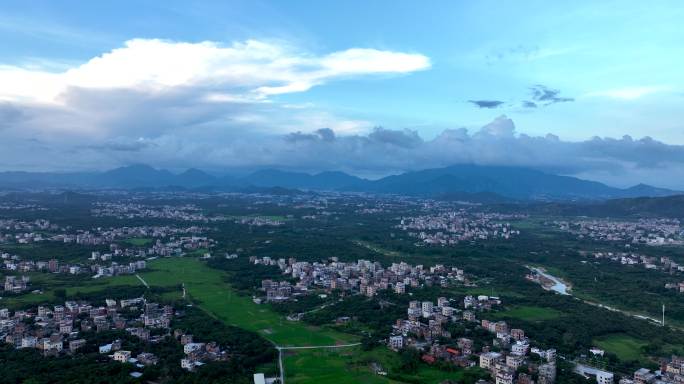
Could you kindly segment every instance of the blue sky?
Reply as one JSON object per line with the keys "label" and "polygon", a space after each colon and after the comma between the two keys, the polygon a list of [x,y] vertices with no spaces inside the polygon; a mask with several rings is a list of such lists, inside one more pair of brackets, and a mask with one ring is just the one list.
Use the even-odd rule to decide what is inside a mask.
{"label": "blue sky", "polygon": [[[0,164],[1,168],[41,169],[45,160],[21,157],[28,149],[47,148],[63,169],[73,169],[79,160],[110,166],[130,162],[131,157],[148,159],[160,166],[179,168],[202,155],[193,165],[209,168],[279,165],[316,171],[305,159],[290,164],[282,159],[293,149],[269,141],[295,131],[310,133],[329,127],[340,137],[368,138],[376,127],[420,137],[421,142],[433,142],[445,132],[465,128],[472,137],[505,114],[513,139],[522,136],[559,139],[568,147],[591,146],[591,137],[614,138],[627,150],[653,152],[650,141],[638,141],[647,135],[666,147],[662,161],[602,155],[601,150],[579,154],[568,149],[568,157],[543,166],[616,184],[628,184],[639,179],[657,180],[676,166],[684,137],[684,72],[679,68],[684,56],[684,4],[679,1],[586,1],[564,2],[532,1],[438,1],[423,3],[405,1],[339,2],[299,1],[250,1],[210,2],[136,1],[100,2],[4,1],[0,15],[0,80],[9,85],[0,94],[0,134],[19,151]],[[480,158],[473,154],[425,160],[412,166],[404,162],[382,161],[366,169],[342,158],[326,166],[364,174],[381,174],[457,161],[527,165],[546,156],[541,152],[525,159],[516,156]],[[264,155],[252,163],[235,161],[236,149],[207,148],[210,143],[244,147],[246,138],[263,144],[256,151]],[[141,52],[165,52],[167,62],[141,56]],[[213,45],[199,53],[203,60],[190,60],[199,45],[208,42]],[[396,153],[418,162],[427,155]],[[225,72],[246,71],[237,80]],[[613,168],[572,164],[613,164]],[[174,147],[176,157],[162,156]],[[178,151],[179,142],[193,141]],[[155,71],[165,66],[163,76]]]}

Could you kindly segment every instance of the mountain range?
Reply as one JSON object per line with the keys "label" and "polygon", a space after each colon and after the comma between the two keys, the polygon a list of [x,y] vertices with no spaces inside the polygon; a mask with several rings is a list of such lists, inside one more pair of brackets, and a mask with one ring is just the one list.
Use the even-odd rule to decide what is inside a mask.
{"label": "mountain range", "polygon": [[144,165],[131,165],[104,172],[70,173],[0,172],[0,188],[120,188],[124,189],[143,188],[165,188],[172,187],[190,189],[238,190],[268,188],[361,192],[431,197],[444,199],[489,202],[544,200],[598,200],[618,198],[672,196],[682,192],[641,184],[625,189],[616,188],[598,182],[547,173],[530,168],[498,166],[461,165],[410,172],[374,180],[364,179],[341,172],[324,172],[312,175],[306,173],[285,171],[273,169],[260,170],[243,177],[215,176],[197,169],[190,169],[178,174]]}

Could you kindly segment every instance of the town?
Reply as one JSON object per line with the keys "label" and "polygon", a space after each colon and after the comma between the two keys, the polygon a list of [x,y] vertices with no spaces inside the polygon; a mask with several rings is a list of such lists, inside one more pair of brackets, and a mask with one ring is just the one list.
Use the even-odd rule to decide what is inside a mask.
{"label": "town", "polygon": [[457,282],[468,284],[469,282],[462,269],[454,268],[447,268],[441,265],[425,268],[421,265],[413,266],[404,262],[394,263],[385,270],[380,263],[366,260],[359,260],[355,263],[348,263],[340,262],[334,258],[329,263],[320,263],[298,262],[294,259],[284,260],[285,259],[274,260],[268,257],[261,258],[251,257],[250,261],[258,265],[276,265],[281,269],[282,273],[296,279],[297,283],[293,286],[287,281],[263,280],[261,288],[264,292],[266,301],[283,301],[295,296],[309,293],[309,288],[319,288],[325,290],[338,290],[343,292],[347,291],[372,297],[380,291],[389,289],[398,294],[405,294],[407,287],[417,287],[424,284],[429,286],[436,285],[444,287]]}
{"label": "town", "polygon": [[684,229],[678,219],[661,219],[641,219],[634,221],[596,220],[562,221],[554,221],[553,225],[561,230],[572,234],[576,236],[580,239],[587,238],[599,241],[612,242],[619,242],[628,247],[633,244],[644,244],[656,246],[669,245],[680,245],[684,244]]}
{"label": "town", "polygon": [[506,240],[519,234],[518,230],[512,229],[509,223],[502,220],[521,217],[496,214],[479,213],[473,214],[469,213],[464,210],[442,212],[437,215],[431,215],[412,217],[402,217],[397,228],[407,232],[409,236],[420,240],[423,244],[436,245],[455,245],[460,242],[477,241],[500,238]]}
{"label": "town", "polygon": [[[188,333],[178,329],[171,331],[171,326],[174,318],[179,312],[171,306],[150,302],[141,297],[117,300],[106,299],[104,305],[97,306],[84,301],[67,301],[62,305],[56,305],[51,308],[40,306],[11,312],[7,309],[0,309],[0,340],[18,349],[37,349],[44,357],[54,357],[64,355],[72,355],[94,351],[117,362],[132,364],[139,370],[156,365],[159,361],[159,357],[144,349],[170,338],[177,339],[185,357],[176,362],[184,369],[191,371],[210,361],[227,361],[231,356],[215,342],[209,340],[201,342]],[[111,330],[123,331],[143,343],[135,346],[138,351],[134,356],[133,351],[124,349],[130,343],[117,339],[102,345],[94,344],[98,333],[105,333]],[[131,377],[139,377],[143,374],[138,371],[133,371]]]}

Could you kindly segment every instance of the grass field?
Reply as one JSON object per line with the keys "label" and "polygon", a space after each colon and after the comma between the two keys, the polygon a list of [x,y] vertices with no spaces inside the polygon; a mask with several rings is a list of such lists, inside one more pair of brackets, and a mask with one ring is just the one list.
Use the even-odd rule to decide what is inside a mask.
{"label": "grass field", "polygon": [[404,257],[408,256],[408,255],[395,251],[389,250],[375,245],[369,242],[358,240],[351,241],[356,245],[376,253],[389,257]]}
{"label": "grass field", "polygon": [[130,238],[125,241],[128,243],[135,246],[145,246],[149,244],[153,243],[153,239],[149,238]]}
{"label": "grass field", "polygon": [[505,311],[496,313],[495,316],[500,318],[507,317],[528,321],[541,321],[552,320],[562,316],[562,312],[549,308],[530,306],[517,306]]}
{"label": "grass field", "polygon": [[399,383],[372,372],[369,364],[359,360],[359,348],[346,348],[342,350],[302,350],[295,352],[288,352],[284,360],[286,376],[286,382],[294,384],[314,383],[327,384],[325,383],[348,384],[360,383],[365,384],[384,384]]}
{"label": "grass field", "polygon": [[[357,337],[325,328],[308,326],[299,322],[292,322],[263,306],[255,304],[250,298],[238,295],[232,289],[223,279],[223,272],[208,267],[199,260],[190,258],[165,258],[149,263],[152,271],[140,274],[150,286],[172,286],[184,283],[188,294],[194,302],[198,303],[201,308],[228,324],[237,326],[244,329],[255,331],[278,345],[289,346],[330,345],[356,341]],[[113,284],[118,284],[120,277],[112,279]]]}
{"label": "grass field", "polygon": [[359,347],[340,350],[301,350],[294,352],[288,352],[284,360],[287,383],[302,384],[307,383],[328,384],[352,384],[356,383],[367,384],[390,384],[412,382],[418,382],[428,384],[436,384],[448,379],[458,381],[463,378],[463,371],[449,372],[442,371],[427,365],[421,365],[418,371],[412,374],[391,375],[392,379],[374,373],[372,364],[376,363],[385,371],[392,371],[399,363],[398,355],[384,347],[379,347],[371,351],[362,351]]}
{"label": "grass field", "polygon": [[641,356],[640,348],[644,346],[648,343],[625,334],[614,334],[595,339],[594,342],[598,347],[616,355],[623,361],[639,360]]}

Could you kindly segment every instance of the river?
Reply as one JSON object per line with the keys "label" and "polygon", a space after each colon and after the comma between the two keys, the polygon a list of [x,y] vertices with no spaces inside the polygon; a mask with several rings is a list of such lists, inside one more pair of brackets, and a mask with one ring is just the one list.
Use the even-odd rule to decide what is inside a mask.
{"label": "river", "polygon": [[570,295],[569,291],[570,289],[569,285],[558,278],[548,273],[544,270],[536,267],[532,267],[528,266],[528,268],[549,281],[550,281],[554,284],[546,284],[545,285],[543,281],[539,281],[544,289],[551,290],[563,295]]}
{"label": "river", "polygon": [[[572,295],[570,292],[571,288],[569,284],[550,274],[543,269],[535,267],[528,266],[526,267],[538,274],[551,283],[545,283],[541,278],[539,282],[544,289],[554,291],[562,295]],[[608,305],[579,298],[573,296],[575,299],[580,300],[586,304],[605,309],[614,312],[618,312],[630,317],[655,323],[661,325],[662,321],[655,318],[619,309]]]}

